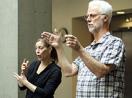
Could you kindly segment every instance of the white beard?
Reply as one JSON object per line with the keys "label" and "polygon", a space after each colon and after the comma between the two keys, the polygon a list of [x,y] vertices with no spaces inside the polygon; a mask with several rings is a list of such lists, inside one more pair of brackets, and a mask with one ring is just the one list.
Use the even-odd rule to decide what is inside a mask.
{"label": "white beard", "polygon": [[95,28],[93,28],[89,27],[88,30],[89,28],[89,32],[93,34],[97,32],[96,31]]}

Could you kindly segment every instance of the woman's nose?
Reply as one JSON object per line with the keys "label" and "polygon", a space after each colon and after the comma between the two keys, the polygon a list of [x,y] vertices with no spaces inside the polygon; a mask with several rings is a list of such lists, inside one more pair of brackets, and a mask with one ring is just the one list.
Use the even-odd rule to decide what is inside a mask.
{"label": "woman's nose", "polygon": [[36,54],[39,54],[40,53],[38,49],[36,49]]}

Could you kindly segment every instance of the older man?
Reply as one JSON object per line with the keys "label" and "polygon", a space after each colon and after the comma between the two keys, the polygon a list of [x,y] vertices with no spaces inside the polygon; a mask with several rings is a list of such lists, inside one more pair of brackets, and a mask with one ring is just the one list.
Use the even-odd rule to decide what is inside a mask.
{"label": "older man", "polygon": [[93,34],[94,38],[94,41],[88,46],[84,48],[75,36],[71,35],[67,35],[65,36],[66,40],[66,45],[71,48],[78,53],[78,58],[77,58],[71,63],[68,61],[64,53],[63,44],[61,40],[60,36],[47,32],[43,32],[42,35],[47,41],[47,42],[56,48],[58,54],[59,62],[63,71],[66,76],[71,76],[78,75],[77,80],[76,94],[76,98],[124,98],[124,72],[125,68],[124,63],[125,59],[124,52],[125,52],[124,45],[121,39],[116,37],[112,36],[109,30],[109,25],[111,20],[112,14],[112,7],[108,2],[101,0],[94,0],[89,2],[88,9],[85,18],[86,19],[89,31]]}

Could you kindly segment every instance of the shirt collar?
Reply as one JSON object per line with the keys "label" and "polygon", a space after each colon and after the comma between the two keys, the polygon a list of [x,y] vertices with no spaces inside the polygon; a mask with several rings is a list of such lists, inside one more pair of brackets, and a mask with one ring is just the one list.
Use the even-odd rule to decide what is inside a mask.
{"label": "shirt collar", "polygon": [[110,32],[105,33],[101,38],[100,38],[98,42],[95,42],[95,39],[91,44],[92,46],[95,45],[103,43],[106,39],[109,34],[110,36]]}

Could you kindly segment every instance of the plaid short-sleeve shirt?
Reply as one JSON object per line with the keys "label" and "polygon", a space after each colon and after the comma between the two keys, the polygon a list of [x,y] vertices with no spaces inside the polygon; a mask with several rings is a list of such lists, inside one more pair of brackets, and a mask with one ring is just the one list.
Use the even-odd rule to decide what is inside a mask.
{"label": "plaid short-sleeve shirt", "polygon": [[100,78],[98,78],[86,67],[84,63],[81,59],[80,57],[76,58],[73,62],[74,63],[78,66],[78,74],[76,92],[76,98],[124,98],[124,77],[125,65],[124,67],[125,58],[124,51],[125,53],[124,45],[121,39],[113,36],[108,32],[97,42],[99,43],[92,42],[91,45],[87,46],[85,49],[89,54],[97,60],[104,64],[110,64],[115,65],[114,69],[105,76]]}

